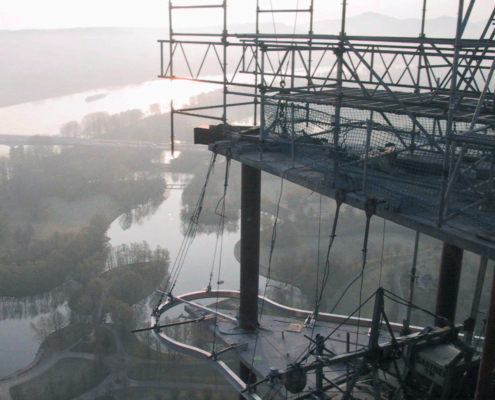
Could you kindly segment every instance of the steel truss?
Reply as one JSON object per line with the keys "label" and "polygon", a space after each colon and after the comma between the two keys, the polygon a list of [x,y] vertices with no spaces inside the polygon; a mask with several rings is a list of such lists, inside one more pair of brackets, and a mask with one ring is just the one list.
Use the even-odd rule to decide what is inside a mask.
{"label": "steel truss", "polygon": [[[396,137],[402,154],[412,154],[420,149],[438,157],[441,170],[436,198],[436,221],[439,228],[466,210],[481,209],[495,211],[495,6],[479,38],[465,38],[464,33],[476,0],[463,1],[459,0],[456,34],[451,38],[429,38],[425,34],[427,0],[423,2],[421,30],[418,37],[393,37],[351,36],[346,34],[346,1],[342,6],[342,21],[339,35],[324,35],[313,32],[314,9],[312,0],[308,8],[301,10],[276,10],[259,8],[261,0],[257,1],[255,33],[249,34],[228,33],[227,0],[215,5],[189,6],[174,6],[169,0],[169,40],[159,40],[161,52],[161,68],[159,77],[171,80],[185,80],[218,84],[223,90],[222,104],[176,110],[171,99],[171,130],[172,152],[174,148],[174,115],[179,114],[221,121],[225,135],[228,120],[228,107],[253,106],[254,124],[260,126],[260,159],[263,154],[268,127],[265,114],[270,104],[283,102],[287,116],[292,106],[292,128],[294,132],[294,104],[306,104],[308,119],[311,104],[328,105],[332,110],[332,121],[326,128],[312,136],[331,133],[331,140],[323,146],[328,154],[341,154],[343,134],[350,129],[363,129],[366,133],[365,160],[351,161],[363,164],[363,191],[366,195],[366,170],[369,163],[370,139],[376,132],[386,132]],[[217,8],[222,14],[222,33],[174,32],[172,15],[179,9]],[[269,13],[308,13],[311,26],[308,33],[278,34],[260,33],[260,14]],[[344,112],[350,109],[365,110],[370,116],[361,125],[345,117]],[[469,203],[463,203],[463,209],[455,209],[451,206],[460,191]],[[389,116],[398,115],[407,120],[407,130]],[[230,102],[231,96],[244,96],[246,101]],[[385,122],[378,126],[373,121],[373,114]],[[490,349],[483,352],[489,355],[494,347],[491,337],[488,341]],[[474,182],[471,178],[481,165],[480,172]],[[413,182],[427,187],[431,182]],[[487,384],[482,382],[478,385],[483,389]],[[294,133],[292,137],[292,153],[294,148]]]}
{"label": "steel truss", "polygon": [[[265,102],[272,98],[313,103],[327,103],[335,107],[333,138],[335,147],[339,146],[340,131],[345,124],[341,117],[342,107],[372,110],[386,117],[383,111],[407,116],[413,124],[413,135],[418,132],[426,137],[435,152],[443,157],[443,173],[437,220],[439,225],[456,216],[448,207],[452,189],[467,171],[463,163],[470,148],[483,149],[483,162],[495,164],[495,139],[493,131],[495,124],[495,93],[494,89],[495,49],[495,7],[479,39],[467,39],[462,37],[476,0],[470,0],[464,12],[464,0],[460,0],[456,34],[454,38],[429,38],[425,36],[426,0],[423,5],[421,31],[418,38],[401,37],[348,36],[345,31],[346,15],[346,2],[342,7],[342,22],[340,35],[322,35],[313,33],[313,0],[307,9],[262,9],[258,0],[256,12],[256,32],[252,34],[230,34],[227,29],[227,0],[220,4],[195,6],[176,6],[169,2],[170,39],[159,40],[161,51],[161,78],[220,84],[223,88],[223,102],[217,105],[176,110],[171,99],[171,137],[173,150],[174,128],[174,114],[180,114],[217,120],[223,124],[224,133],[228,122],[227,107],[252,105],[255,125],[259,123],[263,133],[265,117]],[[222,33],[176,33],[173,28],[173,13],[180,9],[194,9],[215,7],[222,12]],[[259,15],[270,12],[277,13],[309,13],[310,31],[306,34],[272,34],[260,33]],[[486,204],[492,196],[494,174],[490,173],[482,189],[471,189],[477,196],[470,207]],[[229,95],[245,96],[248,100],[244,102],[229,102]],[[424,126],[423,117],[433,120],[433,131]],[[468,123],[468,127],[460,132],[455,127],[458,122]],[[392,132],[404,130],[387,120]],[[215,109],[221,109],[221,115],[205,113]],[[168,42],[168,61],[165,61],[165,47]]]}

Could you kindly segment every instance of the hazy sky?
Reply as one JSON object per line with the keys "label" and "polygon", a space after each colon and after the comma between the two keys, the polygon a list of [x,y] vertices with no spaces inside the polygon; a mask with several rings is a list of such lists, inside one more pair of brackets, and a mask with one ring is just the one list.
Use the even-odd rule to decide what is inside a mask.
{"label": "hazy sky", "polygon": [[[146,0],[134,1],[112,0],[89,0],[79,1],[57,0],[2,0],[0,11],[0,29],[38,29],[113,26],[153,27],[166,26],[168,17],[168,0]],[[348,16],[354,16],[365,12],[372,11],[399,18],[420,18],[423,0],[348,0]],[[210,13],[204,10],[192,14],[182,10],[174,11],[174,26],[192,26],[218,24],[221,20],[221,15]],[[254,20],[256,0],[228,0],[229,23],[249,22]],[[458,0],[429,0],[427,7],[427,18],[433,18],[445,15],[456,16]],[[316,19],[339,19],[342,0],[315,0]],[[298,2],[300,7],[307,7],[309,0],[260,0],[260,8],[269,9],[272,2],[274,8],[294,8]],[[478,0],[471,18],[475,21],[487,18],[494,5],[494,0]],[[221,4],[221,0],[173,0],[173,5],[202,4]],[[290,16],[284,20],[278,13],[276,21],[294,23],[294,17]],[[302,15],[300,21],[306,20]]]}

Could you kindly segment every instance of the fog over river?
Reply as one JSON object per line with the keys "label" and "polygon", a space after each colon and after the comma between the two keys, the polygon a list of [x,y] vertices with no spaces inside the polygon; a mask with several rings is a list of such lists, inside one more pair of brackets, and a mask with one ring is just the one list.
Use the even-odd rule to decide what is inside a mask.
{"label": "fog over river", "polygon": [[[115,113],[138,108],[147,114],[151,103],[160,103],[163,112],[167,110],[168,101],[167,94],[168,82],[162,80],[147,82],[141,85],[87,92],[35,102],[0,108],[0,132],[7,134],[58,134],[58,129],[62,124],[72,120],[80,120],[83,116],[96,111]],[[27,365],[33,360],[39,347],[39,343],[35,339],[29,324],[38,322],[40,317],[53,310],[50,305],[64,312],[68,310],[64,300],[56,301],[57,293],[21,299],[0,298],[0,309],[4,309],[0,322],[0,377],[10,374]],[[183,239],[180,216],[182,189],[174,189],[166,191],[166,199],[154,214],[124,230],[117,219],[111,225],[107,233],[112,246],[129,243],[146,241],[153,250],[157,245],[169,250],[172,264],[180,248]],[[176,294],[203,289],[208,283],[217,239],[215,234],[198,234],[188,254],[185,268],[175,290]],[[227,288],[238,289],[238,262],[234,259],[233,248],[239,237],[238,233],[223,235],[222,278]],[[179,83],[177,92],[181,93],[179,104],[186,104],[189,97],[214,89],[211,85],[196,85],[193,92],[189,83]],[[87,102],[85,98],[98,93],[107,93],[105,97],[95,101]],[[189,178],[187,174],[175,174],[173,178],[180,180]],[[164,178],[169,184],[173,181],[172,174],[165,173]],[[8,147],[3,146],[3,154],[8,153]],[[165,162],[170,158],[170,154],[164,154]]]}

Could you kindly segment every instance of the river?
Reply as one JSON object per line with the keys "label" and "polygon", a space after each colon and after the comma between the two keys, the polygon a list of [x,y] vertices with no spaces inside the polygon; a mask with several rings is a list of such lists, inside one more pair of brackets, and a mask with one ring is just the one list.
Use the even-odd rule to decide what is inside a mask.
{"label": "river", "polygon": [[[162,80],[145,83],[141,85],[87,92],[35,102],[0,108],[0,132],[14,134],[57,134],[60,125],[71,120],[79,120],[88,113],[99,111],[114,113],[138,108],[147,114],[150,104],[157,103],[162,104],[162,111],[166,111],[169,98],[167,94],[168,82]],[[67,310],[66,306],[43,296],[16,300],[15,308],[24,311],[2,316],[0,323],[0,377],[10,374],[32,362],[39,348],[39,343],[35,340],[30,324],[38,321],[47,312],[40,304],[54,304],[53,309]],[[172,189],[156,212],[139,223],[135,223],[128,230],[123,230],[118,220],[114,221],[107,232],[112,246],[128,243],[147,241],[152,249],[158,245],[169,250],[172,264],[179,251],[182,241],[180,214],[182,189]],[[188,253],[184,269],[174,292],[179,293],[200,290],[207,286],[212,265],[217,238],[215,234],[198,234]],[[239,239],[239,233],[223,235],[222,273],[221,278],[226,288],[237,289],[239,285],[239,268],[233,252],[234,245]],[[216,89],[215,85],[197,85],[193,88],[189,82],[179,82],[176,88],[181,97],[175,98],[176,104],[187,104],[189,97]],[[87,97],[99,93],[108,93],[104,98],[89,103],[85,101]],[[12,299],[0,299],[5,307],[12,308]],[[171,182],[171,174],[165,174],[164,180]],[[38,308],[39,313],[26,311]],[[164,156],[166,161],[171,157]]]}
{"label": "river", "polygon": [[[170,93],[173,93],[175,107],[189,104],[190,97],[217,89],[219,85],[184,81],[177,81],[172,84],[167,80],[162,79],[146,82],[140,85],[134,85],[95,90],[32,102],[5,107],[0,107],[0,134],[37,135],[51,135],[58,134],[61,125],[72,120],[80,121],[85,115],[95,112],[103,111],[112,114],[133,109],[140,109],[147,115],[151,104],[160,104],[162,113],[169,111]],[[106,96],[94,101],[85,101],[89,96],[104,95]]]}

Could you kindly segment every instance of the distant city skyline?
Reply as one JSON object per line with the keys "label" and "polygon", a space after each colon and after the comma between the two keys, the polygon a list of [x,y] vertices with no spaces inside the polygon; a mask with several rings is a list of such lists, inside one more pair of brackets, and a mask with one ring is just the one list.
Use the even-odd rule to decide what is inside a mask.
{"label": "distant city skyline", "polygon": [[[89,27],[166,27],[168,23],[168,0],[141,0],[138,7],[137,2],[124,2],[120,0],[88,0],[78,2],[63,0],[17,0],[3,3],[0,12],[0,29],[18,30],[23,29],[55,29]],[[424,0],[399,1],[395,0],[347,0],[349,18],[367,12],[374,12],[401,19],[412,18],[420,18]],[[202,9],[193,13],[182,10],[174,11],[174,26],[181,27],[218,25],[222,21],[218,10],[214,11]],[[254,22],[256,0],[229,0],[228,5],[228,16],[230,24]],[[457,16],[458,0],[430,0],[427,4],[427,19],[445,16],[453,17]],[[315,0],[315,20],[336,19],[340,18],[342,0]],[[260,0],[260,8],[269,10],[272,4],[274,8],[307,8],[310,0]],[[472,22],[486,19],[493,9],[493,2],[489,0],[478,0],[471,17]],[[223,0],[173,0],[173,5],[221,4]],[[275,21],[292,25],[295,21],[295,14],[276,14]],[[307,22],[307,15],[299,14],[297,22],[301,24]],[[272,14],[263,14],[264,22],[272,22]],[[464,0],[466,8],[469,0]]]}

